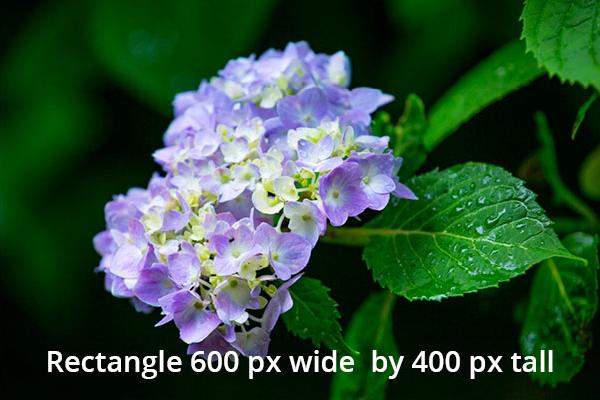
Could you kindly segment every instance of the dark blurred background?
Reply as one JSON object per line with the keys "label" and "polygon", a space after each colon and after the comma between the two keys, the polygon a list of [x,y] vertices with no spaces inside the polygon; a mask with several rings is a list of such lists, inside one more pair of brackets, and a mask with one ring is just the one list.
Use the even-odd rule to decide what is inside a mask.
{"label": "dark blurred background", "polygon": [[[385,110],[399,117],[407,93],[416,92],[428,107],[464,73],[499,46],[520,36],[521,0],[278,1],[274,0],[152,1],[97,0],[32,2],[4,0],[1,7],[0,44],[0,293],[3,315],[0,331],[3,388],[18,388],[26,399],[31,394],[59,395],[63,397],[174,398],[189,396],[232,398],[328,398],[330,376],[320,374],[264,375],[250,383],[243,374],[196,375],[187,368],[180,374],[165,374],[153,381],[143,381],[138,375],[47,375],[46,350],[59,350],[67,354],[154,354],[160,349],[183,356],[185,348],[173,327],[152,328],[159,315],[138,315],[126,300],[119,300],[104,291],[102,276],[92,271],[99,260],[92,247],[92,236],[104,228],[103,207],[113,194],[125,192],[130,186],[144,186],[157,167],[150,154],[161,145],[162,134],[170,121],[170,104],[175,92],[196,88],[201,79],[214,75],[228,59],[283,46],[289,41],[307,40],[317,52],[345,51],[353,61],[353,86],[375,86],[397,97]],[[558,160],[563,178],[576,192],[581,161],[600,140],[599,104],[592,106],[575,142],[568,137],[577,109],[590,93],[545,77],[482,112],[436,149],[423,169],[447,166],[469,160],[492,162],[522,175],[540,195],[540,203],[552,216],[570,216],[568,210],[554,207],[549,189],[535,172],[536,141],[532,113],[540,109],[547,113],[559,150]],[[400,351],[412,359],[420,350],[461,351],[465,363],[469,354],[506,355],[518,351],[519,317],[529,291],[532,272],[496,289],[438,303],[399,301],[394,316],[395,335]],[[407,367],[389,387],[389,398],[423,399],[444,398],[479,399],[592,399],[600,392],[600,346],[593,347],[582,370],[571,382],[553,389],[540,387],[526,376],[508,372],[469,381],[467,375],[421,374]],[[306,273],[325,282],[340,305],[343,326],[368,294],[377,289],[360,258],[360,250],[319,245]],[[289,335],[281,322],[273,336],[271,354],[310,354],[313,345]],[[599,338],[599,318],[595,318],[594,335]]]}

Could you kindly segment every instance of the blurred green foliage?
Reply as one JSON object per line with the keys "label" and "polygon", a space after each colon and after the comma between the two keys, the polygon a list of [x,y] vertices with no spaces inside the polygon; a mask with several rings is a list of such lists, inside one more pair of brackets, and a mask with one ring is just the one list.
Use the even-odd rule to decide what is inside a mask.
{"label": "blurred green foliage", "polygon": [[170,103],[175,93],[196,88],[201,80],[214,75],[223,65],[225,60],[245,55],[262,32],[271,13],[275,0],[254,0],[250,1],[228,0],[209,0],[205,1],[181,0],[175,4],[169,1],[156,1],[150,7],[146,1],[105,0],[93,2],[90,23],[90,32],[92,43],[100,61],[115,77],[144,101],[149,102],[160,111],[169,114],[171,110]]}

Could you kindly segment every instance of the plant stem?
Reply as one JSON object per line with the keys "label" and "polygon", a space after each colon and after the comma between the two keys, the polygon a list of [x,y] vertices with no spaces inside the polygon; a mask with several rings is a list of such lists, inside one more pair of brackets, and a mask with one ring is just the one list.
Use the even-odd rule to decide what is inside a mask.
{"label": "plant stem", "polygon": [[325,236],[321,237],[319,241],[325,243],[355,247],[365,247],[369,240],[369,237],[373,235],[372,230],[367,228],[354,228],[342,227],[336,228],[332,227],[328,227]]}

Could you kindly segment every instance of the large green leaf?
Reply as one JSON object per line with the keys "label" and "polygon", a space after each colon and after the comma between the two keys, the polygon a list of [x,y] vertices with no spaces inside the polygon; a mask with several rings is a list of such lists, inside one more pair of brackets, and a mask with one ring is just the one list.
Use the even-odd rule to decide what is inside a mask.
{"label": "large green leaf", "polygon": [[542,66],[546,68],[551,76],[555,74],[563,81],[578,82],[585,87],[591,85],[600,90],[600,30],[598,26],[600,22],[600,0],[526,0],[522,16],[523,24],[523,35],[527,44],[527,50],[532,52]]}
{"label": "large green leaf", "polygon": [[476,114],[489,105],[501,99],[510,93],[526,85],[543,74],[543,70],[538,67],[534,58],[526,53],[523,44],[519,42],[511,42],[494,53],[466,74],[435,103],[430,112],[429,127],[425,134],[424,140],[426,148],[431,149],[438,145],[443,139],[452,133]]}
{"label": "large green leaf", "polygon": [[371,295],[361,306],[354,315],[346,332],[345,337],[349,346],[356,349],[360,352],[360,356],[355,356],[355,367],[352,373],[339,372],[334,375],[331,392],[331,400],[370,399],[385,399],[385,390],[390,372],[372,373],[371,352],[376,349],[379,355],[398,357],[398,352],[392,330],[392,313],[396,295],[386,292]]}
{"label": "large green leaf", "polygon": [[520,340],[522,349],[524,355],[538,355],[540,350],[553,350],[554,355],[553,359],[554,373],[534,373],[533,375],[539,382],[554,385],[560,382],[568,382],[582,368],[585,353],[591,346],[591,322],[598,308],[597,278],[598,260],[598,241],[596,237],[581,233],[573,233],[563,240],[565,247],[573,253],[587,260],[587,264],[571,260],[551,258],[543,262],[537,271],[533,285],[527,314]]}
{"label": "large green leaf", "polygon": [[346,352],[352,352],[344,341],[341,332],[341,327],[338,321],[340,317],[337,304],[329,295],[330,289],[323,285],[319,280],[303,277],[289,289],[294,304],[291,310],[282,315],[288,331],[304,339],[310,339],[318,348],[322,343],[329,348]]}
{"label": "large green leaf", "polygon": [[553,256],[577,259],[564,248],[551,228],[551,223],[535,200],[535,195],[524,186],[523,182],[499,167],[477,163],[468,163],[441,171],[434,171],[411,179],[407,184],[420,199],[416,201],[394,199],[384,212],[367,225],[362,233],[371,236],[363,255],[376,281],[393,292],[411,299],[441,299],[495,286],[524,272],[534,264]]}
{"label": "large green leaf", "polygon": [[250,46],[262,31],[274,1],[270,0],[237,1],[233,0],[213,0],[205,1],[181,0],[176,3],[165,1],[148,2],[142,1],[99,0],[94,2],[91,27],[92,39],[100,59],[116,77],[132,89],[140,98],[153,104],[165,112],[170,110],[170,104],[176,92],[196,89],[201,80],[215,75],[228,59],[241,56],[255,49]]}

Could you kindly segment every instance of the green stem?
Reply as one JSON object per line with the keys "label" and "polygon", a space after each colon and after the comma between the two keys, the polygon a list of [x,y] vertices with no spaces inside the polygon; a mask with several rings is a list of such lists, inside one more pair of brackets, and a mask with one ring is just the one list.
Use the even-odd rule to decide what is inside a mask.
{"label": "green stem", "polygon": [[371,236],[377,236],[397,234],[399,230],[393,229],[367,228],[363,227],[357,227],[353,228],[347,227],[328,227],[326,235],[319,240],[322,242],[332,244],[355,247],[363,247],[367,245]]}
{"label": "green stem", "polygon": [[338,245],[353,247],[364,247],[368,242],[369,237],[361,234],[359,231],[364,228],[338,228],[328,227],[325,235],[319,239],[319,242]]}
{"label": "green stem", "polygon": [[583,217],[592,225],[599,225],[599,219],[594,210],[583,201],[575,195],[563,181],[560,175],[556,156],[554,140],[545,115],[541,112],[535,112],[534,117],[537,127],[537,133],[541,144],[540,155],[541,166],[545,177],[548,183],[553,190],[556,201],[561,204],[566,206]]}
{"label": "green stem", "polygon": [[397,297],[394,293],[388,291],[385,299],[379,316],[379,320],[377,332],[374,339],[373,343],[380,344],[382,340],[386,330],[382,328],[386,325],[386,322],[391,316],[393,312]]}

